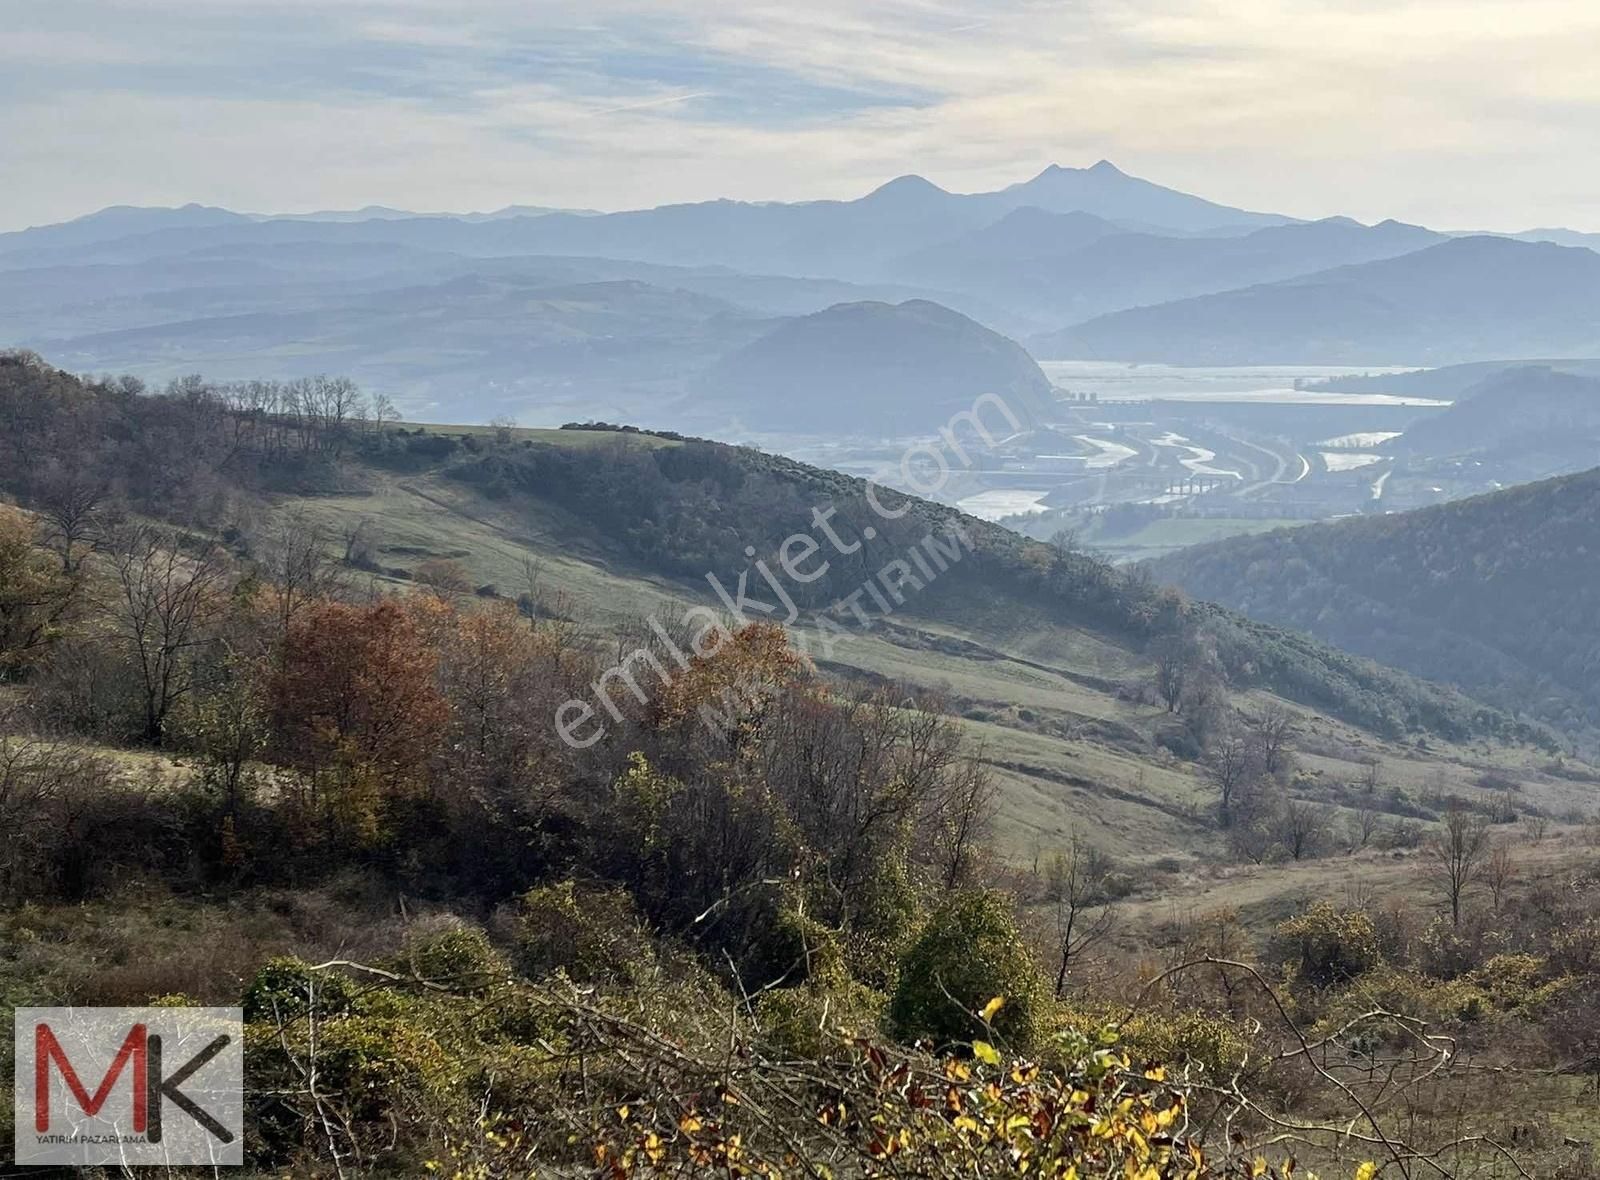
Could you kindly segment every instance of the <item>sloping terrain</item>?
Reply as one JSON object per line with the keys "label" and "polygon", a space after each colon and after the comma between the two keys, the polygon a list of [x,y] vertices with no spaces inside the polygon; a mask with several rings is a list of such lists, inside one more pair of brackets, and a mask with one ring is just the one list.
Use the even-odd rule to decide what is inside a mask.
{"label": "sloping terrain", "polygon": [[1039,424],[1048,415],[1052,398],[1050,381],[1018,344],[951,310],[924,300],[899,304],[853,303],[782,323],[770,333],[719,362],[697,387],[705,397],[728,406],[748,427],[771,430],[806,430],[836,437],[854,435],[881,437],[914,433],[970,407],[982,395],[996,395],[1007,403],[1019,426]]}
{"label": "sloping terrain", "polygon": [[1600,460],[1600,381],[1538,365],[1505,370],[1466,390],[1449,410],[1424,420],[1407,430],[1396,443],[1402,453],[1437,456],[1500,456],[1531,452],[1546,456],[1552,467],[1564,462],[1586,467]]}
{"label": "sloping terrain", "polygon": [[1600,717],[1600,552],[1594,525],[1600,517],[1600,469],[1410,513],[1341,521],[1204,545],[1152,563],[1156,576],[1257,618],[1307,631],[1348,650],[1361,652],[1461,688],[1504,707],[1563,723],[1594,724]]}
{"label": "sloping terrain", "polygon": [[1531,358],[1522,360],[1484,361],[1404,372],[1380,374],[1347,374],[1308,384],[1305,388],[1354,393],[1381,393],[1437,399],[1454,400],[1490,379],[1514,369],[1538,368],[1600,379],[1600,360],[1590,359]]}
{"label": "sloping terrain", "polygon": [[1600,349],[1600,255],[1588,249],[1491,237],[1456,238],[1397,258],[1329,270],[1297,278],[1110,314],[1038,338],[1031,343],[1038,355],[1194,364],[1455,362],[1534,356],[1586,356]]}
{"label": "sloping terrain", "polygon": [[[1263,228],[1239,235],[1185,237],[1156,233],[1127,233],[1109,222],[1083,214],[1048,214],[1038,210],[1019,210],[992,226],[942,246],[925,249],[897,262],[894,273],[903,279],[966,293],[1036,323],[1050,317],[1061,322],[1304,275],[1343,265],[1359,264],[1407,254],[1447,240],[1440,233],[1392,221],[1369,227],[1346,218]],[[1073,355],[1043,349],[1041,356]]]}
{"label": "sloping terrain", "polygon": [[[234,541],[248,558],[263,520],[280,519],[353,562],[352,576],[383,589],[411,589],[432,561],[457,561],[480,597],[519,600],[540,616],[566,618],[600,650],[625,653],[653,617],[669,628],[694,606],[726,613],[745,579],[747,618],[789,617],[795,640],[824,671],[847,680],[893,681],[942,694],[978,738],[1001,783],[1001,846],[1019,858],[1038,834],[1059,835],[1090,821],[1120,853],[1145,857],[1213,849],[1222,837],[1205,818],[1214,794],[1196,758],[1190,718],[1174,716],[1151,692],[1156,650],[1175,629],[1205,634],[1232,706],[1253,713],[1274,697],[1289,701],[1329,755],[1328,782],[1355,780],[1368,757],[1391,759],[1406,790],[1419,795],[1438,776],[1468,792],[1485,766],[1512,766],[1539,798],[1564,798],[1569,785],[1539,772],[1547,754],[1515,742],[1542,736],[1456,694],[1213,607],[1191,606],[1143,579],[1070,549],[1053,549],[936,504],[880,493],[875,508],[860,480],[743,448],[621,430],[517,431],[423,426],[352,436],[342,458],[300,451],[288,433],[285,451],[239,452],[232,435],[196,437],[182,399],[131,397],[116,387],[87,386],[29,360],[0,363],[0,438],[8,448],[2,486],[27,504],[50,496],[63,447],[143,512],[183,521],[212,516],[255,522]],[[790,611],[755,562],[778,578],[806,535],[818,544],[806,580],[783,578]],[[1514,743],[1491,754],[1488,739]]]}
{"label": "sloping terrain", "polygon": [[[1213,851],[1218,838],[1205,819],[1214,791],[1200,766],[1173,758],[1160,743],[1172,738],[1172,716],[1146,696],[1153,666],[1138,636],[1121,633],[1096,612],[1017,582],[997,545],[1009,544],[1003,533],[966,519],[979,550],[891,615],[861,629],[842,611],[826,645],[810,621],[832,605],[832,597],[805,612],[796,632],[821,669],[849,680],[890,680],[944,695],[979,742],[1001,785],[999,840],[1009,856],[1022,860],[1042,836],[1048,844],[1087,823],[1109,851],[1137,859]],[[402,588],[425,561],[450,558],[470,570],[473,582],[509,597],[526,591],[531,571],[538,601],[601,636],[617,631],[639,635],[652,616],[669,626],[693,606],[722,606],[703,576],[712,572],[730,591],[750,564],[731,543],[724,556],[668,558],[655,535],[634,537],[563,491],[512,491],[486,498],[468,475],[476,459],[405,474],[374,473],[361,493],[280,500],[278,509],[323,525],[332,541],[363,521],[384,582]],[[1546,757],[1533,749],[1490,752],[1461,730],[1455,742],[1434,732],[1419,750],[1414,732],[1373,733],[1336,715],[1377,717],[1418,687],[1399,677],[1388,685],[1326,649],[1262,629],[1247,641],[1264,668],[1270,664],[1307,699],[1338,679],[1345,686],[1324,700],[1297,706],[1307,734],[1331,755],[1317,762],[1329,782],[1358,780],[1372,756],[1385,762],[1385,779],[1414,797],[1445,789],[1472,795],[1485,768],[1504,768],[1526,783],[1534,804],[1557,814],[1576,803],[1582,787],[1540,771]],[[565,431],[517,434],[541,448],[592,450],[603,469],[624,472],[639,462],[643,438]],[[814,493],[820,506],[840,505],[840,485],[806,480],[792,508],[794,529],[804,529]],[[1240,666],[1237,704],[1250,711],[1270,699]],[[770,556],[788,522],[752,538]],[[774,501],[773,485],[759,479],[750,490],[761,504]],[[750,596],[775,603],[757,579]],[[834,522],[846,540],[860,538],[850,525]],[[615,498],[620,481],[592,502]],[[867,566],[890,559],[885,548]]]}

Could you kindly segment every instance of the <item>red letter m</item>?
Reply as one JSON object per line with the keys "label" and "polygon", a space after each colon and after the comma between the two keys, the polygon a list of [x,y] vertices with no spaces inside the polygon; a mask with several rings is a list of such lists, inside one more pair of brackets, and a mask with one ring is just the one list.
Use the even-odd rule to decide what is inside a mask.
{"label": "red letter m", "polygon": [[89,1116],[95,1116],[103,1106],[125,1065],[132,1059],[133,1069],[130,1080],[133,1088],[133,1132],[143,1134],[147,1129],[147,1030],[144,1024],[134,1024],[93,1095],[88,1093],[49,1026],[41,1022],[36,1027],[35,1064],[35,1130],[42,1134],[50,1130],[49,1071],[52,1061],[56,1065],[80,1108]]}

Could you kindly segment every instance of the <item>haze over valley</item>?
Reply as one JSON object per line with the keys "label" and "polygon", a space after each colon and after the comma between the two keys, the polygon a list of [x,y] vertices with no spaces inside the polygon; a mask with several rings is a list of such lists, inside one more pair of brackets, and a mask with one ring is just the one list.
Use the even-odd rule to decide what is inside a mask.
{"label": "haze over valley", "polygon": [[1123,560],[1290,522],[1412,508],[1589,465],[1593,417],[1574,392],[1566,413],[1525,423],[1516,450],[1466,445],[1459,431],[1427,427],[1469,389],[1422,392],[1406,371],[1466,364],[1499,392],[1474,404],[1482,430],[1538,365],[1571,368],[1600,353],[1600,257],[1575,230],[1459,236],[1390,220],[1367,226],[1344,216],[1312,221],[1223,205],[1131,176],[1104,160],[1085,169],[1051,165],[1030,179],[988,192],[953,193],[915,175],[889,181],[856,200],[758,203],[715,201],[609,214],[518,206],[487,214],[409,214],[393,207],[275,216],[204,207],[114,208],[75,221],[0,235],[0,309],[12,340],[76,371],[127,371],[158,383],[196,371],[218,381],[344,372],[418,420],[556,425],[569,420],[621,421],[753,443],[908,487],[892,460],[907,440],[929,437],[982,393],[1003,397],[1016,417],[1004,445],[938,495],[1044,539],[1068,528]]}

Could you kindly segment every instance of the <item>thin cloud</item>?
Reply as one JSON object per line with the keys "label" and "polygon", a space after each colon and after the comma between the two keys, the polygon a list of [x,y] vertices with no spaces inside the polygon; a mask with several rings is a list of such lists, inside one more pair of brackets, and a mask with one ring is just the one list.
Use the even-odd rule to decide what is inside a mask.
{"label": "thin cloud", "polygon": [[9,34],[28,54],[0,53],[0,171],[31,180],[0,191],[0,228],[72,216],[106,204],[200,202],[285,209],[380,204],[472,208],[518,203],[614,208],[709,198],[782,199],[858,195],[890,176],[917,171],[950,188],[977,189],[1015,181],[1052,162],[1086,164],[1103,157],[1139,174],[1224,201],[1311,217],[1336,213],[1480,228],[1562,223],[1595,230],[1600,171],[1589,144],[1600,113],[1600,79],[1588,49],[1600,39],[1600,7],[1587,0],[1231,0],[890,0],[749,1],[736,7],[675,0],[357,0],[335,7],[303,0],[63,0],[28,7]]}
{"label": "thin cloud", "polygon": [[670,106],[695,99],[713,97],[715,92],[703,91],[658,98],[623,104],[599,109],[590,113],[595,117],[640,110]]}

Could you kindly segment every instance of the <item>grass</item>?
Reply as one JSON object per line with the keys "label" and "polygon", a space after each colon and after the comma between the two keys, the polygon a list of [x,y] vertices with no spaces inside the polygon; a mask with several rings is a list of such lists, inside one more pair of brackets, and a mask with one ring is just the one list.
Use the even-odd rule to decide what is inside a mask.
{"label": "grass", "polygon": [[[937,582],[918,603],[919,613],[902,612],[869,631],[854,631],[820,661],[830,675],[887,679],[941,694],[960,712],[1001,788],[996,837],[1004,858],[1026,864],[1038,846],[1057,846],[1076,830],[1132,863],[1172,857],[1217,859],[1223,855],[1222,839],[1206,818],[1211,793],[1199,770],[1155,748],[1152,735],[1171,720],[1161,709],[1134,699],[1150,673],[1143,656],[1084,629],[1063,626],[1016,602],[939,595]],[[505,598],[526,592],[528,569],[536,570],[539,597],[548,604],[560,601],[598,643],[617,628],[654,616],[671,623],[690,606],[716,605],[703,583],[654,576],[630,567],[582,522],[540,499],[485,500],[463,485],[428,474],[409,476],[371,473],[368,493],[292,500],[281,505],[324,525],[332,536],[367,520],[380,585],[405,587],[408,573],[430,557],[453,557],[467,569],[473,585],[491,586]],[[1382,782],[1401,786],[1414,801],[1427,792],[1486,796],[1475,780],[1490,766],[1514,769],[1525,784],[1523,803],[1557,816],[1584,802],[1592,787],[1541,773],[1529,752],[1392,744],[1300,709],[1305,737],[1302,764],[1316,776],[1308,790],[1361,780],[1367,758],[1378,758]],[[580,447],[623,436],[603,432],[522,431]],[[1174,520],[1150,528],[1198,525],[1225,529],[1229,522]],[[1263,528],[1274,522],[1234,522]]]}

